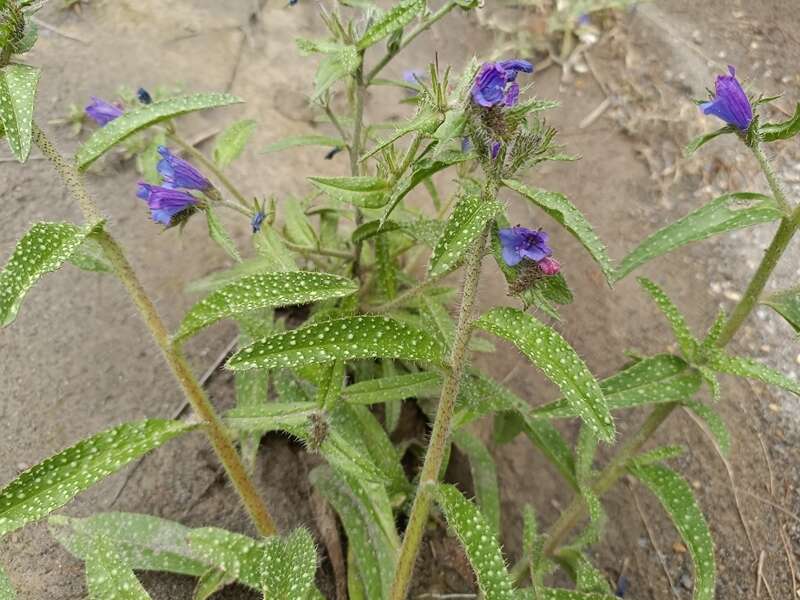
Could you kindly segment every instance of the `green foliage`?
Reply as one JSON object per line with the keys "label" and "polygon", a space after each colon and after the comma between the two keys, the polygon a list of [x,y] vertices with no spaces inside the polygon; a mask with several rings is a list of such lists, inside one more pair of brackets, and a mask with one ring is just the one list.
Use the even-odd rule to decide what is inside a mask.
{"label": "green foliage", "polygon": [[735,133],[736,129],[732,126],[726,125],[713,132],[701,135],[695,138],[689,143],[685,149],[685,156],[689,157],[701,147],[721,135],[731,133]]}
{"label": "green foliage", "polygon": [[690,361],[693,361],[697,352],[699,343],[690,330],[683,316],[669,298],[659,286],[650,280],[640,276],[637,281],[649,294],[667,319],[671,326],[676,339],[685,358]]}
{"label": "green foliage", "polygon": [[778,220],[783,216],[776,200],[763,194],[738,192],[720,196],[701,208],[652,234],[623,259],[614,275],[614,281],[619,280],[646,262],[687,244],[705,239],[718,234]]}
{"label": "green foliage", "polygon": [[355,46],[349,45],[342,45],[333,47],[319,64],[314,80],[314,89],[312,97],[313,102],[320,99],[336,82],[356,72],[361,64],[361,56]]}
{"label": "green foliage", "polygon": [[285,537],[272,537],[267,539],[261,565],[262,586],[265,600],[269,600],[285,598],[306,598],[312,588],[317,562],[315,545],[310,533],[305,528],[300,528]]}
{"label": "green foliage", "polygon": [[357,47],[360,52],[378,42],[382,39],[403,28],[426,7],[426,0],[402,0],[398,4],[378,18],[365,32],[358,42]]}
{"label": "green foliage", "polygon": [[760,302],[769,306],[784,318],[795,331],[800,334],[800,287],[795,287],[789,289],[777,292],[769,295]]}
{"label": "green foliage", "polygon": [[385,205],[388,198],[388,193],[391,187],[389,182],[377,177],[367,176],[359,177],[310,177],[309,179],[314,185],[337,201],[350,203],[357,207],[370,209],[379,208]]}
{"label": "green foliage", "polygon": [[86,559],[86,577],[90,600],[151,600],[149,595],[136,577],[133,571],[121,564],[120,559],[111,545],[99,541],[92,549]]}
{"label": "green foliage", "polygon": [[446,517],[448,524],[458,538],[464,548],[477,579],[478,585],[486,600],[513,600],[514,595],[510,578],[499,546],[495,536],[495,532],[475,505],[463,497],[461,493],[452,485],[441,484],[436,487],[436,498]]}
{"label": "green foliage", "polygon": [[268,145],[261,151],[264,153],[276,152],[292,148],[308,146],[318,146],[338,148],[344,147],[346,144],[342,139],[329,136],[314,134],[307,134],[284,138]]}
{"label": "green foliage", "polygon": [[243,261],[235,243],[225,228],[217,217],[215,212],[209,205],[204,211],[207,218],[209,237],[214,241],[232,258],[238,262]]}
{"label": "green foliage", "polygon": [[172,421],[153,420],[124,424],[88,438],[32,467],[0,490],[0,536],[40,519],[70,501],[73,497],[132,461],[173,438],[192,429],[197,426]]}
{"label": "green foliage", "polygon": [[32,123],[36,94],[40,73],[38,68],[20,64],[9,64],[0,68],[0,124],[12,152],[19,162],[25,162],[28,158],[31,146],[32,130]]}
{"label": "green foliage", "polygon": [[480,439],[476,436],[463,429],[454,432],[452,438],[453,442],[459,450],[465,454],[469,460],[471,476],[478,506],[495,533],[496,537],[499,537],[501,516],[499,487],[496,467],[492,455]]}
{"label": "green foliage", "polygon": [[800,133],[800,103],[798,103],[794,113],[788,120],[776,123],[765,123],[759,127],[759,137],[766,142],[789,139]]}
{"label": "green foliage", "polygon": [[321,300],[342,297],[353,293],[358,289],[351,280],[335,275],[313,272],[295,271],[291,272],[265,273],[245,276],[223,286],[192,307],[184,318],[178,331],[175,336],[175,341],[181,341],[196,334],[200,330],[224,318],[231,318],[257,309],[305,304]]}
{"label": "green foliage", "polygon": [[745,357],[730,356],[720,350],[711,353],[706,357],[709,368],[716,371],[756,380],[783,388],[800,396],[800,384],[779,372],[755,360]]}
{"label": "green foliage", "polygon": [[680,476],[665,467],[656,465],[642,466],[634,464],[629,467],[630,472],[647,486],[659,500],[675,525],[690,553],[695,566],[694,600],[713,600],[715,593],[716,572],[713,542],[706,521],[693,496],[691,488]]}
{"label": "green foliage", "polygon": [[106,152],[136,132],[165,120],[168,120],[187,113],[239,103],[240,99],[229,94],[211,93],[201,93],[158,100],[148,105],[142,105],[126,112],[103,127],[96,130],[92,135],[76,152],[75,161],[80,169],[85,169]]}
{"label": "green foliage", "polygon": [[216,139],[213,151],[214,162],[219,167],[223,169],[228,166],[241,155],[255,131],[257,127],[257,122],[251,119],[244,119],[233,123],[220,134]]}
{"label": "green foliage", "polygon": [[580,416],[602,440],[611,441],[614,437],[614,425],[601,389],[594,377],[572,347],[554,330],[540,322],[531,316],[511,308],[495,308],[484,315],[476,322],[476,326],[509,340],[538,367],[554,383],[559,386],[569,403],[573,405]]}
{"label": "green foliage", "polygon": [[343,391],[344,399],[348,402],[356,404],[374,404],[414,398],[424,398],[438,395],[442,380],[441,375],[435,372],[420,371],[419,372],[360,381],[346,387]]}

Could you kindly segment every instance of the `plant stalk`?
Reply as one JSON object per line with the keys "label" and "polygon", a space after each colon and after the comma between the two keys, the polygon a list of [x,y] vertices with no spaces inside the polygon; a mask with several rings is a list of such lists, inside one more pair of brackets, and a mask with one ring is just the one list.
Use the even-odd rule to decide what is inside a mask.
{"label": "plant stalk", "polygon": [[[361,52],[360,57],[361,64],[358,68],[353,79],[355,90],[354,121],[353,134],[349,146],[349,152],[351,171],[351,175],[355,177],[361,174],[360,157],[362,148],[363,126],[365,95],[368,84],[364,82],[363,65],[364,52]],[[363,242],[359,241],[354,244],[351,272],[355,278],[361,280],[361,258]],[[355,207],[355,223],[356,229],[363,224],[363,214],[360,208]]]}
{"label": "plant stalk", "polygon": [[462,299],[449,362],[450,369],[445,377],[429,443],[419,480],[417,491],[411,510],[407,527],[404,535],[390,596],[391,600],[404,600],[408,592],[415,563],[428,518],[432,501],[432,486],[437,482],[448,443],[455,402],[460,386],[467,348],[472,332],[472,314],[489,227],[486,227],[472,247],[467,257],[462,293]]}
{"label": "plant stalk", "polygon": [[[261,534],[267,536],[277,533],[274,522],[244,467],[227,430],[184,359],[179,349],[171,343],[167,329],[119,245],[107,232],[103,231],[95,235],[115,273],[127,290],[152,336],[160,348],[169,366],[191,405],[206,426],[205,430],[217,454],[239,495],[249,515]],[[86,220],[91,224],[100,221],[99,210],[85,188],[81,175],[73,164],[67,162],[38,126],[33,123],[33,140],[52,163],[73,197],[77,200]]]}

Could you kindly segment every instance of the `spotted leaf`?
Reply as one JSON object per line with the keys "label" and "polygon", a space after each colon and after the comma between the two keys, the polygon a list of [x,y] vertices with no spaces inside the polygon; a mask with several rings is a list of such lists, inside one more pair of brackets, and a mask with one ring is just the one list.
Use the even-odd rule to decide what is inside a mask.
{"label": "spotted leaf", "polygon": [[357,44],[357,48],[362,51],[376,43],[385,37],[403,28],[412,21],[414,17],[425,9],[426,5],[426,0],[402,0],[390,10],[385,13],[369,26]]}
{"label": "spotted leaf", "polygon": [[300,528],[285,537],[274,536],[266,540],[266,547],[262,558],[261,567],[262,587],[265,600],[297,598],[306,598],[311,590],[317,565],[317,557],[314,542],[310,533],[305,528]]}
{"label": "spotted leaf", "polygon": [[687,360],[693,361],[697,352],[699,346],[699,342],[691,332],[683,316],[678,309],[666,294],[657,284],[646,278],[640,277],[637,281],[649,294],[667,319],[671,326],[682,353]]}
{"label": "spotted leaf", "polygon": [[502,205],[497,201],[484,199],[475,196],[467,195],[459,201],[447,222],[445,229],[434,248],[429,265],[429,277],[435,277],[443,275],[455,268],[463,258],[472,243],[481,233],[492,218],[502,210]]}
{"label": "spotted leaf", "polygon": [[714,409],[707,405],[697,401],[683,401],[682,404],[685,408],[693,413],[705,427],[722,455],[725,456],[730,452],[731,438],[730,433],[720,415]]}
{"label": "spotted leaf", "polygon": [[194,556],[205,564],[210,565],[236,579],[245,585],[254,589],[261,589],[261,564],[267,545],[266,540],[257,540],[244,535],[213,527],[206,527],[190,530],[187,536],[188,543]]}
{"label": "spotted leaf", "polygon": [[486,520],[496,534],[500,531],[500,522],[501,516],[499,487],[496,466],[493,458],[489,450],[483,442],[476,436],[463,429],[453,432],[452,439],[457,448],[466,455],[469,461],[471,477],[478,505]]}
{"label": "spotted leaf", "polygon": [[390,182],[380,178],[371,176],[358,176],[354,177],[309,177],[310,181],[319,189],[337,201],[350,203],[357,207],[370,209],[379,208],[385,205],[388,198],[388,193],[391,188]]}
{"label": "spotted leaf", "polygon": [[345,401],[356,404],[371,404],[388,402],[405,399],[430,397],[438,395],[441,385],[442,379],[441,375],[435,372],[424,372],[419,372],[360,381],[344,388],[343,393]]}
{"label": "spotted leaf", "polygon": [[718,234],[778,220],[783,216],[777,202],[772,198],[762,194],[741,192],[722,195],[708,204],[649,236],[624,258],[614,274],[614,281],[620,280],[646,262],[687,244],[706,239]]}
{"label": "spotted leaf", "polygon": [[635,464],[629,467],[630,472],[647,486],[659,500],[675,525],[691,555],[695,566],[694,600],[713,600],[715,596],[716,569],[713,543],[707,523],[693,496],[691,488],[681,477],[666,467],[656,465],[640,466]]}
{"label": "spotted leaf", "polygon": [[86,439],[24,472],[0,491],[0,536],[41,518],[65,504],[80,492],[109,475],[117,471],[130,462],[171,439],[197,426],[174,421],[154,419],[124,424]]}
{"label": "spotted leaf", "polygon": [[538,367],[554,383],[559,386],[566,399],[575,409],[581,418],[599,438],[610,442],[614,437],[614,425],[605,399],[600,386],[583,361],[561,335],[532,316],[512,308],[495,308],[484,315],[476,322],[476,326],[509,340]]}
{"label": "spotted leaf", "polygon": [[363,315],[315,323],[306,327],[275,335],[256,342],[237,352],[227,363],[228,369],[239,370],[262,367],[293,367],[330,362],[337,359],[348,360],[367,358],[394,358],[442,363],[442,350],[439,344],[427,333],[386,317],[380,316]]}
{"label": "spotted leaf", "polygon": [[0,600],[16,600],[16,594],[11,582],[4,570],[0,566]]}
{"label": "spotted leaf", "polygon": [[223,286],[192,307],[186,315],[175,337],[176,342],[192,336],[202,329],[221,319],[228,318],[262,308],[306,304],[321,300],[340,297],[352,294],[358,289],[351,280],[335,275],[313,272],[293,271],[254,274],[240,278]]}
{"label": "spotted leaf", "polygon": [[800,286],[774,293],[764,298],[761,302],[769,306],[784,318],[790,326],[794,329],[796,333],[800,333]]}
{"label": "spotted leaf", "polygon": [[0,124],[12,152],[19,162],[25,162],[30,154],[32,131],[32,120],[34,109],[36,92],[41,70],[37,68],[21,64],[8,64],[0,69]]}
{"label": "spotted leaf", "polygon": [[800,385],[794,380],[762,363],[747,357],[731,356],[720,350],[707,354],[707,366],[716,371],[756,380],[783,388],[800,396]]}
{"label": "spotted leaf", "polygon": [[217,137],[213,151],[214,162],[221,168],[226,168],[242,154],[252,136],[255,132],[257,125],[257,121],[250,119],[244,119],[233,123]]}
{"label": "spotted leaf", "polygon": [[102,541],[98,541],[87,558],[85,568],[90,600],[150,600],[150,597],[131,569],[122,564],[113,546],[107,544]]}
{"label": "spotted leaf", "polygon": [[217,93],[198,93],[159,100],[127,111],[122,115],[95,131],[92,135],[77,151],[75,161],[80,169],[85,169],[114,146],[138,131],[162,121],[192,112],[240,103],[241,99],[229,94]]}
{"label": "spotted leaf", "polygon": [[794,114],[786,121],[774,123],[765,123],[759,127],[759,134],[762,140],[766,142],[789,139],[800,133],[800,103],[797,103]]}
{"label": "spotted leaf", "polygon": [[478,585],[486,600],[513,600],[514,595],[510,578],[495,533],[477,507],[469,501],[453,485],[441,484],[436,487],[436,498],[444,513],[449,526],[454,532],[463,546],[478,581]]}
{"label": "spotted leaf", "polygon": [[320,61],[314,80],[314,90],[312,96],[312,101],[319,99],[334,84],[341,79],[356,72],[361,64],[361,56],[356,47],[351,45],[337,45],[330,48],[330,52]]}

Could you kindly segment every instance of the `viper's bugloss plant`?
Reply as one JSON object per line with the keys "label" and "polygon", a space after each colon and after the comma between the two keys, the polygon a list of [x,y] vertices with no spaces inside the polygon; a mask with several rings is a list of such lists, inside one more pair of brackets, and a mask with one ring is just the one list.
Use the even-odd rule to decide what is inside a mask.
{"label": "viper's bugloss plant", "polygon": [[[296,40],[300,50],[320,63],[309,98],[327,128],[269,144],[268,153],[311,145],[323,147],[327,160],[346,152],[349,169],[338,177],[309,175],[309,194],[299,199],[285,196],[268,181],[245,193],[228,174],[228,166],[245,151],[258,122],[238,120],[218,135],[210,158],[181,137],[178,116],[242,102],[230,94],[200,93],[154,98],[143,89],[121,107],[95,99],[85,113],[99,124],[71,159],[61,155],[32,117],[40,71],[18,56],[31,45],[30,3],[0,0],[0,121],[12,153],[24,163],[34,143],[49,160],[85,216],[83,224],[39,222],[22,236],[0,276],[0,325],[10,326],[35,281],[67,262],[116,277],[127,291],[197,417],[191,422],[151,419],[96,434],[33,467],[0,489],[0,537],[46,517],[57,540],[85,563],[90,598],[149,597],[133,571],[147,568],[199,577],[197,597],[206,597],[233,581],[259,591],[268,599],[320,599],[315,582],[318,549],[306,528],[280,533],[252,475],[255,462],[275,459],[258,451],[265,433],[283,431],[322,459],[309,475],[312,486],[336,511],[347,539],[346,582],[350,599],[402,600],[408,596],[421,543],[439,513],[463,546],[485,600],[540,599],[599,600],[615,596],[588,552],[608,527],[602,497],[627,474],[643,482],[672,517],[694,563],[694,599],[713,600],[716,578],[715,555],[709,527],[686,480],[664,463],[683,452],[676,445],[643,449],[661,425],[678,406],[704,420],[723,453],[732,441],[713,404],[699,395],[705,385],[715,400],[723,397],[720,372],[756,379],[800,394],[797,382],[753,359],[731,355],[725,349],[759,301],[771,306],[799,330],[797,287],[764,297],[765,284],[800,225],[800,207],[789,200],[762,147],[800,133],[800,107],[787,122],[761,122],[758,108],[770,100],[747,98],[732,70],[717,79],[715,96],[700,107],[727,125],[690,143],[691,152],[720,135],[733,133],[759,161],[771,193],[737,192],[724,195],[651,235],[616,264],[585,216],[565,195],[530,184],[527,173],[544,161],[569,161],[542,115],[558,103],[534,98],[518,81],[534,64],[518,58],[482,63],[470,58],[458,77],[435,61],[425,73],[413,73],[414,96],[406,94],[410,82],[381,79],[383,69],[420,35],[453,10],[476,9],[477,0],[449,0],[432,12],[423,0],[402,0],[383,13],[367,2],[349,3],[364,9],[347,19],[337,4],[323,14],[327,38]],[[571,303],[570,264],[560,264],[547,232],[561,226],[583,246],[611,286],[645,263],[695,240],[769,221],[780,223],[774,238],[731,316],[721,315],[704,335],[694,334],[660,285],[641,277],[640,283],[671,324],[679,351],[639,357],[600,381],[556,327],[560,306]],[[144,176],[136,191],[158,224],[193,228],[203,214],[211,237],[235,264],[192,285],[203,294],[171,334],[82,181],[85,170],[122,143]],[[195,428],[204,431],[256,530],[258,538],[129,513],[103,513],[81,518],[50,515],[80,492],[167,441]],[[502,548],[500,486],[489,450],[470,426],[491,416],[498,445],[523,433],[552,465],[574,497],[550,528],[542,530],[532,509],[525,507],[523,552],[510,570]],[[237,323],[238,347],[225,364],[235,377],[236,406],[221,416],[183,357],[183,343],[223,319]],[[559,397],[543,403],[544,390],[527,390],[523,398],[474,366],[473,353],[496,351],[487,334],[509,342],[559,389]],[[415,108],[391,133],[364,118],[368,89],[377,83],[395,83],[403,102]],[[496,268],[506,281],[510,304],[477,313],[476,296],[482,273]],[[441,479],[454,446],[470,461],[475,501]],[[617,433],[613,413],[645,406],[651,411],[637,432]],[[242,220],[253,234],[235,241],[216,216],[223,209]],[[510,202],[534,207],[533,221],[511,226],[507,215]],[[580,423],[578,439],[571,444],[552,423],[561,419]],[[0,598],[13,593],[0,570]],[[407,418],[424,420],[420,427],[397,427]],[[420,411],[402,411],[403,402],[415,402]],[[278,317],[277,308],[293,312],[291,321]],[[575,589],[552,587],[568,578]],[[600,443],[619,445],[601,454]],[[402,440],[401,431],[422,432]]]}

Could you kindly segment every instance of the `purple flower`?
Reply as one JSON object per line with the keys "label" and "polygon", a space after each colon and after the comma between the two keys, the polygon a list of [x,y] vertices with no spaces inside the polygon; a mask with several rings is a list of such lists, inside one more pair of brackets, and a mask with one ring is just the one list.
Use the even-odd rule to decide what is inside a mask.
{"label": "purple flower", "polygon": [[158,151],[162,157],[157,166],[158,173],[162,176],[165,187],[192,189],[202,191],[208,191],[212,186],[211,182],[188,162],[174,155],[169,149],[164,146],[159,146]]}
{"label": "purple flower", "polygon": [[258,233],[261,229],[264,220],[266,216],[264,212],[258,211],[253,217],[251,221],[251,225],[253,234]]}
{"label": "purple flower", "polygon": [[488,62],[483,65],[477,77],[472,90],[472,97],[474,102],[483,107],[506,106],[513,106],[517,103],[519,96],[519,85],[515,82],[517,74],[521,72],[532,73],[533,65],[529,62],[521,60],[507,60],[496,63]]}
{"label": "purple flower", "polygon": [[496,160],[502,146],[501,142],[497,141],[494,141],[491,145],[491,156],[492,160]]}
{"label": "purple flower", "polygon": [[84,111],[86,115],[101,126],[103,126],[117,118],[123,114],[123,110],[118,106],[110,103],[92,95],[90,104],[86,106]]}
{"label": "purple flower", "polygon": [[533,230],[520,226],[516,226],[499,230],[499,236],[502,248],[502,256],[508,266],[515,266],[524,258],[538,262],[552,254],[552,250],[547,244],[549,234],[540,230]]}
{"label": "purple flower", "polygon": [[753,112],[750,102],[735,75],[735,70],[733,66],[728,66],[730,75],[719,75],[716,79],[716,94],[713,100],[699,105],[705,114],[711,114],[742,131],[747,130],[753,118]]}
{"label": "purple flower", "polygon": [[199,201],[187,192],[166,187],[139,182],[137,196],[147,202],[153,221],[169,226],[174,216],[183,211],[196,205]]}
{"label": "purple flower", "polygon": [[470,138],[467,136],[463,136],[461,142],[461,152],[466,154],[467,153],[472,149],[472,144]]}

